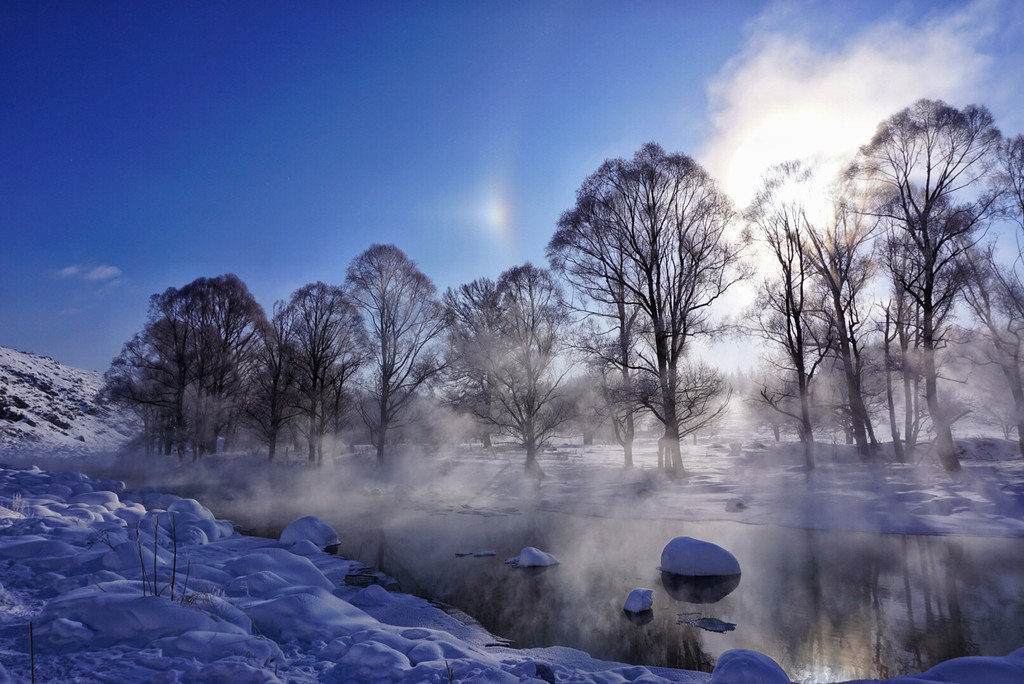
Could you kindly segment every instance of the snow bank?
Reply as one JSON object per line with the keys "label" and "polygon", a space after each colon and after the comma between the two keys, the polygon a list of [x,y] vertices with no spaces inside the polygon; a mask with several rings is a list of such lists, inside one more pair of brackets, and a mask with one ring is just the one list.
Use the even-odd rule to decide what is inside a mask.
{"label": "snow bank", "polygon": [[684,576],[722,576],[739,574],[741,570],[737,559],[729,552],[716,544],[687,537],[676,537],[665,546],[661,556],[661,571]]}
{"label": "snow bank", "polygon": [[517,568],[538,567],[545,567],[559,564],[559,561],[552,555],[533,547],[524,547],[518,556],[506,560],[505,563]]}
{"label": "snow bank", "polygon": [[1019,684],[1024,681],[1024,647],[1004,657],[965,657],[952,659],[936,666],[919,675],[888,680],[893,684]]}

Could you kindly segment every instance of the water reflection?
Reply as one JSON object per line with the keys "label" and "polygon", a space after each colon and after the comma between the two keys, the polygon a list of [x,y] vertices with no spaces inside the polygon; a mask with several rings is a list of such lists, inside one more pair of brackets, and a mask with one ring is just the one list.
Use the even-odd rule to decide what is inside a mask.
{"label": "water reflection", "polygon": [[[396,577],[405,590],[446,601],[476,618],[490,631],[523,647],[562,645],[586,650],[599,659],[710,671],[717,656],[731,648],[751,648],[772,656],[796,682],[892,677],[921,671],[945,659],[970,654],[1003,655],[1024,643],[1024,540],[926,537],[812,531],[732,524],[631,520],[604,520],[526,510],[520,514],[488,517],[422,510],[386,502],[360,501],[354,510],[373,512],[345,515],[316,511],[340,532],[342,554],[373,565]],[[664,543],[681,534],[714,542],[736,555],[744,574],[707,581],[706,586],[681,585],[656,569]],[[562,564],[540,571],[508,568],[503,562],[526,546],[534,546],[557,556]],[[623,600],[635,586],[654,590],[654,612],[632,619],[622,611]],[[696,625],[734,623],[736,630],[717,634]],[[498,552],[493,557],[455,556],[461,550]],[[252,520],[252,524],[278,528],[291,520]],[[246,519],[224,506],[217,515]],[[683,612],[697,624],[678,624]]]}
{"label": "water reflection", "polygon": [[668,594],[677,601],[699,604],[716,603],[724,598],[738,587],[742,574],[714,576],[685,576],[662,571],[660,574],[662,585]]}

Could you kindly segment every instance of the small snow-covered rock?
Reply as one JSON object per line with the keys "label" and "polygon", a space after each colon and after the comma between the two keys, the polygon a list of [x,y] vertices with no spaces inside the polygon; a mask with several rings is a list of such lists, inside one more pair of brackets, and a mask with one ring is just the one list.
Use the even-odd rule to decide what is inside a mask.
{"label": "small snow-covered rock", "polygon": [[630,593],[627,598],[624,605],[624,610],[628,612],[638,613],[653,609],[653,590],[644,588],[634,588]]}
{"label": "small snow-covered rock", "polygon": [[735,649],[724,652],[718,659],[710,680],[710,684],[790,684],[790,680],[783,669],[771,658],[758,652],[745,649]]}
{"label": "small snow-covered rock", "polygon": [[686,576],[718,576],[739,574],[741,570],[737,559],[730,552],[715,544],[689,537],[676,537],[665,546],[661,556],[661,571]]}
{"label": "small snow-covered rock", "polygon": [[517,568],[534,567],[545,567],[559,564],[559,561],[552,555],[533,547],[524,547],[517,557],[507,559],[505,563]]}
{"label": "small snow-covered rock", "polygon": [[310,541],[321,548],[339,543],[337,532],[328,524],[316,516],[306,516],[296,520],[284,529],[279,538],[280,543],[293,544],[299,541],[306,540]]}

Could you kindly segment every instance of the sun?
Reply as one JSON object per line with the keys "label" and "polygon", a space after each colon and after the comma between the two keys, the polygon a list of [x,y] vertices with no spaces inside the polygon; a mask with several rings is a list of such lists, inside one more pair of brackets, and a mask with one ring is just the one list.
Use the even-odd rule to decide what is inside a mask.
{"label": "sun", "polygon": [[805,105],[779,108],[750,123],[743,132],[736,136],[731,152],[726,156],[722,179],[724,188],[740,208],[746,207],[754,198],[767,170],[774,165],[791,161],[799,161],[814,169],[815,182],[824,189],[837,177],[862,144],[868,139],[873,128],[873,123],[854,121],[833,109]]}

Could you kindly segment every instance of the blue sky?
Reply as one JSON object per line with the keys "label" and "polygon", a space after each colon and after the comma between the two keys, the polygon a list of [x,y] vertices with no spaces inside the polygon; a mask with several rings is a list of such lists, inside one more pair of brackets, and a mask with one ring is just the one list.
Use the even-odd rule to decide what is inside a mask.
{"label": "blue sky", "polygon": [[358,2],[15,2],[0,6],[0,345],[52,356],[71,365],[102,370],[144,321],[149,295],[200,277],[233,272],[244,280],[265,308],[314,279],[341,284],[349,260],[373,242],[395,242],[443,289],[529,260],[544,263],[544,247],[581,181],[607,157],[628,156],[649,139],[702,160],[741,204],[765,165],[795,156],[835,159],[868,139],[876,123],[921,96],[987,104],[1006,133],[1024,131],[1024,3],[995,0],[979,2]]}

